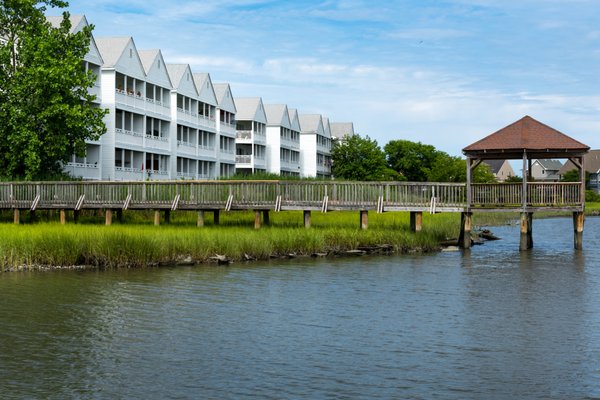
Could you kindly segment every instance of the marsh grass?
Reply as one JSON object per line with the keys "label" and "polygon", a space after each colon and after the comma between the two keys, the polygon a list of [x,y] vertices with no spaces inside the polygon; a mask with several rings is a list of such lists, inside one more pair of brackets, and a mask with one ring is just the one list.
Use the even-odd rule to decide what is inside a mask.
{"label": "marsh grass", "polygon": [[152,226],[152,213],[131,212],[124,215],[124,223],[104,227],[102,215],[94,213],[83,216],[78,224],[61,225],[56,222],[40,222],[15,225],[8,223],[0,224],[0,269],[4,270],[20,266],[58,266],[87,265],[102,268],[140,267],[162,263],[175,263],[179,261],[205,262],[219,253],[233,260],[242,260],[246,258],[267,259],[274,256],[299,255],[310,255],[314,253],[335,254],[365,246],[391,245],[396,252],[416,251],[431,251],[437,249],[439,242],[458,235],[460,216],[456,214],[424,215],[424,230],[416,235],[409,231],[409,213],[369,214],[369,230],[359,230],[359,212],[333,212],[325,214],[312,212],[312,229],[304,229],[302,212],[292,212],[270,213],[271,224],[258,230],[253,230],[254,216],[253,212],[237,212],[221,213],[221,225],[215,226],[210,212],[206,214],[206,224],[204,228],[196,227],[197,212],[173,212],[171,223],[158,226]]}

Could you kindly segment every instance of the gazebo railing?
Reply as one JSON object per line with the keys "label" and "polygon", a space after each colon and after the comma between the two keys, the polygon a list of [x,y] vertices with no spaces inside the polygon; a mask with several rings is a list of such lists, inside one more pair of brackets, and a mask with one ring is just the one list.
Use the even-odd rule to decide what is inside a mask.
{"label": "gazebo railing", "polygon": [[[566,207],[582,205],[581,192],[581,182],[527,182],[527,186],[526,200],[525,204],[528,206],[545,207]],[[523,205],[523,183],[500,183],[498,184],[471,184],[471,206],[485,208],[515,208]]]}

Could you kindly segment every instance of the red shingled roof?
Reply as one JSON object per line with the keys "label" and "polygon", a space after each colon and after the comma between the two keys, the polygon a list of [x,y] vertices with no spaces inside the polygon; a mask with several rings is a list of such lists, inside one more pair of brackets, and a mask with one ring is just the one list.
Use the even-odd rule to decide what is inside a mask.
{"label": "red shingled roof", "polygon": [[538,152],[569,151],[588,152],[589,146],[577,141],[566,135],[536,120],[529,116],[526,116],[521,119],[478,141],[464,148],[462,152],[469,153],[518,151],[523,152],[523,150]]}

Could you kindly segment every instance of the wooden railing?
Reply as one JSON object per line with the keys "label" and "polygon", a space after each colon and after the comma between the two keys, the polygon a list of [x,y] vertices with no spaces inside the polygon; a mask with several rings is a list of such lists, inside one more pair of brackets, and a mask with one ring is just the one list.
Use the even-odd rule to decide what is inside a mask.
{"label": "wooden railing", "polygon": [[[190,210],[217,209],[229,210],[234,209],[312,210],[356,210],[399,211],[403,210],[444,211],[461,211],[467,207],[466,184],[441,183],[375,182],[299,181],[147,181],[143,182],[52,182],[0,183],[0,209],[84,209],[186,209]],[[526,205],[538,207],[572,207],[581,206],[581,183],[528,183]],[[521,184],[472,184],[471,189],[471,208],[521,208],[523,204]]]}
{"label": "wooden railing", "polygon": [[525,203],[523,200],[523,188],[522,183],[506,184],[471,184],[471,205],[474,207],[486,207],[490,208],[499,207],[517,208],[524,205],[534,207],[566,207],[582,205],[581,196],[581,183],[577,182],[544,183],[536,182],[531,182],[527,184],[527,189]]}

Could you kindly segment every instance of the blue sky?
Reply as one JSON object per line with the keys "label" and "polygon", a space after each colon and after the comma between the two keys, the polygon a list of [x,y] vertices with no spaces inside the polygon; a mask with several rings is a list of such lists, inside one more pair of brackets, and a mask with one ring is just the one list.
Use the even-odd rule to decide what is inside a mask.
{"label": "blue sky", "polygon": [[139,49],[161,48],[167,63],[189,63],[195,72],[209,72],[214,82],[230,82],[235,97],[260,96],[265,103],[285,103],[303,113],[320,113],[337,122],[354,121],[356,132],[376,139],[381,146],[393,139],[406,139],[430,144],[457,156],[462,148],[520,118],[529,115],[595,148],[600,148],[600,0],[402,0],[397,1],[329,0],[207,0],[199,1],[177,0],[72,0],[68,9],[73,14],[85,14],[95,27],[94,36],[132,36]]}

